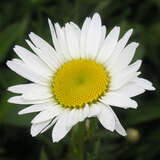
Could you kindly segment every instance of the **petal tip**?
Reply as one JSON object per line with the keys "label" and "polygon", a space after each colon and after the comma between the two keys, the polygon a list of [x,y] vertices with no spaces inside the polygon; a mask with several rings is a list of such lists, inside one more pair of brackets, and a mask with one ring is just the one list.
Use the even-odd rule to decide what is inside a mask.
{"label": "petal tip", "polygon": [[49,19],[48,17],[48,22],[51,23],[50,17]]}
{"label": "petal tip", "polygon": [[127,135],[126,131],[122,136],[127,136]]}
{"label": "petal tip", "polygon": [[11,60],[8,60],[6,63],[6,64],[10,69],[10,64]]}
{"label": "petal tip", "polygon": [[37,136],[37,134],[33,133],[31,129],[30,135],[31,133],[32,138],[33,137]]}
{"label": "petal tip", "polygon": [[99,13],[96,12],[96,14],[95,12],[92,18],[92,21],[97,22],[100,24],[101,24],[101,18],[99,14]]}
{"label": "petal tip", "polygon": [[125,130],[121,133],[119,133],[120,135],[126,137],[127,135],[126,131]]}
{"label": "petal tip", "polygon": [[12,92],[12,87],[8,87],[7,90],[8,91]]}
{"label": "petal tip", "polygon": [[25,39],[26,43],[28,43],[30,41],[27,39]]}
{"label": "petal tip", "polygon": [[52,22],[50,18],[48,18],[48,23],[50,28],[54,27],[53,26]]}
{"label": "petal tip", "polygon": [[133,32],[133,28],[132,27],[129,31],[131,34]]}
{"label": "petal tip", "polygon": [[136,49],[139,45],[139,43],[138,42],[134,42]]}
{"label": "petal tip", "polygon": [[60,138],[56,137],[53,135],[52,134],[52,139],[53,143],[56,143],[60,141]]}
{"label": "petal tip", "polygon": [[100,17],[99,13],[97,12],[96,11],[93,15],[93,17]]}
{"label": "petal tip", "polygon": [[28,34],[30,38],[36,35],[32,32],[31,32]]}
{"label": "petal tip", "polygon": [[13,97],[12,97],[8,99],[8,103],[15,103],[13,99]]}
{"label": "petal tip", "polygon": [[19,115],[23,115],[23,111],[19,111],[18,114]]}
{"label": "petal tip", "polygon": [[137,109],[138,105],[136,101],[135,102],[132,107],[133,109]]}
{"label": "petal tip", "polygon": [[151,86],[150,89],[150,91],[153,91],[157,89],[153,86]]}

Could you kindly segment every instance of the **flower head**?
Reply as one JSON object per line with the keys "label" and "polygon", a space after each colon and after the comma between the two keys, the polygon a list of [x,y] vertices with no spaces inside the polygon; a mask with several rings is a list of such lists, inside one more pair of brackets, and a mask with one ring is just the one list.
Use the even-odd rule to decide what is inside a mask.
{"label": "flower head", "polygon": [[31,41],[27,40],[26,41],[34,53],[20,46],[15,45],[14,50],[21,59],[14,59],[7,62],[8,67],[23,77],[31,81],[31,83],[13,86],[8,88],[9,91],[20,94],[21,95],[10,98],[8,102],[19,104],[30,104],[30,106],[20,111],[19,114],[24,114],[34,112],[40,112],[31,122],[31,135],[35,136],[40,133],[44,132],[49,128],[53,126],[52,134],[53,142],[57,142],[63,138],[70,130],[74,125],[88,117],[97,117],[105,129],[112,131],[116,130],[120,134],[124,136],[127,134],[110,106],[114,106],[124,108],[137,108],[137,103],[131,98],[140,94],[147,90],[153,90],[155,89],[150,81],[138,77],[140,74],[139,69],[141,65],[142,61],[138,60],[132,64],[130,64],[138,44],[134,42],[126,45],[132,33],[132,29],[125,33],[121,39],[119,39],[120,28],[116,26],[106,35],[106,27],[101,24],[101,19],[99,14],[95,13],[92,18],[87,17],[81,29],[75,24],[73,22],[67,23],[62,27],[57,23],[53,26],[49,19],[49,24],[53,42],[53,47],[37,35],[33,33],[28,34]]}

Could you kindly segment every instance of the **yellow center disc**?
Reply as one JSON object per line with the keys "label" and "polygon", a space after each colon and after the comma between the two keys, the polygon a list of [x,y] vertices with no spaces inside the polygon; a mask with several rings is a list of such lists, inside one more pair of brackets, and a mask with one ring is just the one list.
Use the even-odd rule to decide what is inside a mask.
{"label": "yellow center disc", "polygon": [[109,84],[109,77],[108,73],[104,67],[100,64],[99,64],[92,60],[86,59],[79,59],[77,60],[72,60],[68,62],[61,66],[54,76],[53,85],[53,93],[55,97],[59,104],[61,104],[63,107],[76,108],[84,107],[85,104],[90,104],[95,102],[108,90]]}

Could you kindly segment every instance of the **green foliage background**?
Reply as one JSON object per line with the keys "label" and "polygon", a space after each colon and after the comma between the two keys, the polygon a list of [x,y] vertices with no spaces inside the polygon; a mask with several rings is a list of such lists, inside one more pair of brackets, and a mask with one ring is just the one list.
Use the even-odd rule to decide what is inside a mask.
{"label": "green foliage background", "polygon": [[[160,159],[160,105],[159,79],[160,77],[160,56],[159,52],[160,48],[160,0],[74,0],[1,0],[0,3],[0,160],[83,160],[145,160],[156,160]],[[107,26],[109,31],[113,26],[118,25],[121,27],[121,35],[130,28],[134,28],[134,32],[130,41],[136,41],[140,43],[135,56],[134,60],[139,58],[143,60],[143,64],[141,69],[144,78],[151,80],[154,84],[157,90],[154,92],[148,92],[135,98],[139,104],[139,108],[136,110],[129,109],[125,110],[114,108],[123,125],[128,131],[128,136],[124,138],[115,133],[108,132],[102,127],[96,119],[91,119],[77,125],[73,129],[65,138],[58,143],[53,144],[51,140],[51,130],[42,135],[32,138],[29,133],[30,121],[35,114],[20,116],[16,113],[25,106],[11,104],[7,103],[7,99],[14,95],[6,91],[7,87],[13,85],[26,82],[25,80],[11,71],[6,66],[6,61],[14,57],[13,46],[17,44],[27,47],[24,40],[28,38],[28,34],[32,31],[38,34],[51,43],[51,38],[47,20],[48,16],[54,22],[58,22],[62,25],[68,21],[73,21],[81,26],[86,16],[90,16],[95,12],[99,12],[102,18],[103,23]]]}

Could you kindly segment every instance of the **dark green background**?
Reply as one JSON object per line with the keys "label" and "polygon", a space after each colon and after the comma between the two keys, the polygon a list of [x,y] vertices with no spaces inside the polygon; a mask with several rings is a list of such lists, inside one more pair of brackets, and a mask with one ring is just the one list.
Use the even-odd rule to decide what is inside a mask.
{"label": "dark green background", "polygon": [[[90,160],[160,160],[160,94],[159,90],[160,68],[160,0],[70,0],[1,0],[0,3],[0,160],[83,160],[81,159]],[[99,122],[95,119],[90,120],[90,128],[86,129],[85,125],[88,121],[75,126],[69,134],[62,140],[59,143],[53,144],[51,138],[51,129],[43,135],[32,138],[29,131],[30,121],[35,114],[20,116],[16,113],[25,106],[11,104],[7,103],[7,99],[14,95],[6,91],[8,86],[14,85],[27,82],[25,80],[8,69],[5,64],[7,60],[15,57],[12,47],[17,44],[27,47],[24,40],[28,38],[28,34],[32,31],[38,34],[50,43],[52,43],[47,20],[48,16],[54,22],[58,22],[62,25],[68,21],[73,21],[81,26],[86,16],[92,16],[95,11],[101,14],[103,24],[108,27],[108,31],[117,24],[121,27],[121,35],[132,27],[134,31],[130,41],[138,41],[140,45],[136,52],[134,61],[139,58],[143,60],[143,64],[141,68],[143,77],[152,81],[157,90],[154,92],[146,92],[142,95],[135,98],[139,104],[138,110],[128,109],[126,110],[114,108],[124,127],[129,129],[129,136],[125,138],[120,136],[116,133],[112,133],[103,129]],[[133,136],[136,131],[137,135]]]}

